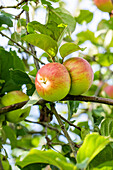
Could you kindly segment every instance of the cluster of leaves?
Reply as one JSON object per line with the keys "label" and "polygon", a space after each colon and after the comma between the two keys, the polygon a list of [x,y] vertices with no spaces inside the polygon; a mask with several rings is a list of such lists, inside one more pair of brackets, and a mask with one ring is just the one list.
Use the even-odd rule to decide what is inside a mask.
{"label": "cluster of leaves", "polygon": [[[69,143],[66,142],[66,138],[62,132],[60,127],[53,117],[49,114],[48,115],[40,105],[38,108],[38,112],[34,105],[40,97],[36,94],[34,82],[37,71],[36,66],[30,62],[32,57],[31,53],[33,53],[34,59],[38,58],[37,62],[43,60],[49,62],[62,62],[65,57],[72,54],[77,51],[77,55],[80,57],[84,57],[93,66],[97,66],[94,76],[94,83],[86,94],[90,96],[95,94],[98,89],[98,85],[100,81],[113,81],[112,72],[113,56],[112,52],[113,40],[113,17],[108,20],[102,19],[98,25],[95,33],[90,30],[88,26],[94,20],[93,13],[88,10],[80,10],[78,16],[74,17],[64,8],[62,7],[63,2],[56,0],[43,0],[39,1],[35,0],[31,0],[25,1],[18,6],[16,10],[21,9],[26,13],[27,19],[7,13],[1,7],[0,16],[0,34],[9,38],[7,47],[0,46],[0,98],[6,93],[15,90],[23,90],[23,87],[26,88],[26,93],[32,98],[26,105],[31,104],[33,110],[35,107],[35,114],[31,113],[29,117],[30,121],[26,120],[17,124],[13,124],[6,121],[4,115],[0,114],[0,159],[3,167],[7,170],[11,169],[8,159],[7,151],[5,149],[4,144],[11,145],[12,156],[15,161],[18,168],[23,170],[51,168],[52,169],[61,169],[66,170],[75,169],[113,169],[113,126],[112,106],[89,103],[86,105],[82,102],[75,101],[57,102],[56,106],[60,115],[62,111],[58,109],[63,105],[63,109],[67,108],[66,113],[63,119],[61,118],[66,129],[72,137],[74,136],[75,149],[77,153],[75,158],[73,154]],[[35,21],[28,22],[30,6],[35,11],[40,9],[43,6],[46,10],[47,19],[45,24]],[[83,30],[76,35],[76,39],[73,41],[72,34],[76,29],[76,25],[81,26],[85,23],[87,29]],[[38,49],[34,47],[38,47],[44,51],[41,55],[35,54]],[[17,20],[16,28],[12,33],[14,20]],[[49,103],[44,106],[50,112],[50,105]],[[79,52],[79,50],[84,52],[86,46],[87,44],[87,54]],[[60,7],[55,8],[52,6],[55,2]],[[98,93],[99,96],[107,97],[102,93]],[[82,114],[83,120],[81,122],[80,118]],[[87,118],[87,122],[84,118],[84,114]],[[32,116],[36,120],[32,122]],[[11,33],[11,38],[7,37]],[[33,52],[31,46],[35,48]],[[60,148],[60,153],[56,150]],[[84,48],[80,48],[81,44]],[[79,123],[75,123],[77,119]]]}

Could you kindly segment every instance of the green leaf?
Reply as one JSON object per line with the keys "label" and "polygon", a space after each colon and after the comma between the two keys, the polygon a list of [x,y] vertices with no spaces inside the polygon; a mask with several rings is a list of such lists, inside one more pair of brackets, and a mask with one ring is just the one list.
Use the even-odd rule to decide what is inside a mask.
{"label": "green leaf", "polygon": [[113,119],[111,118],[107,118],[102,121],[100,131],[103,136],[109,136],[113,137]]}
{"label": "green leaf", "polygon": [[24,9],[22,10],[29,11],[29,6],[28,5],[25,5],[21,8]]}
{"label": "green leaf", "polygon": [[96,155],[105,148],[106,145],[110,142],[108,138],[101,136],[97,133],[91,133],[93,134],[88,134],[85,138],[85,139],[81,147],[78,151],[77,156],[77,167],[81,168],[80,167],[80,165],[86,160],[87,160],[84,165],[84,168],[88,167],[87,166],[91,161],[92,160],[93,160]]}
{"label": "green leaf", "polygon": [[96,61],[102,66],[108,67],[109,66],[112,64],[113,64],[113,54],[111,53],[105,53],[103,54],[99,54],[95,55],[98,57],[96,57]]}
{"label": "green leaf", "polygon": [[103,166],[103,168],[107,166],[108,164],[108,166],[112,163],[113,159],[113,148],[109,145],[111,144],[108,145],[94,158],[90,163],[88,167],[89,169],[94,170],[92,169],[96,168],[99,169],[97,168],[102,168]]}
{"label": "green leaf", "polygon": [[83,24],[83,22],[84,22],[88,23],[92,21],[93,17],[93,13],[88,10],[80,10],[80,12],[79,16],[75,18],[76,20],[79,24]]}
{"label": "green leaf", "polygon": [[3,126],[3,129],[5,133],[7,139],[8,138],[9,139],[11,143],[11,147],[13,148],[16,147],[17,142],[16,137],[16,135],[14,131],[11,127],[7,126]]}
{"label": "green leaf", "polygon": [[42,5],[43,4],[47,4],[45,5],[51,6],[51,3],[46,0],[41,0]]}
{"label": "green leaf", "polygon": [[[0,83],[2,87],[1,86],[0,93],[4,94],[4,92],[7,92],[14,89],[15,90],[19,90],[20,87],[13,82],[12,81],[10,75],[10,71],[16,69],[18,69],[24,71],[24,66],[22,61],[17,55],[15,51],[9,51],[11,52],[6,51],[2,48],[0,48],[0,81],[2,80],[3,83],[2,84]],[[9,85],[8,83],[9,81]]]}
{"label": "green leaf", "polygon": [[17,26],[18,27],[22,27],[22,26],[26,27],[26,19],[22,18],[20,19],[18,19]]}
{"label": "green leaf", "polygon": [[60,45],[61,42],[64,37],[64,35],[66,31],[66,26],[63,24],[58,25],[56,22],[52,22],[48,23],[45,25],[42,24],[36,21],[31,21],[33,22],[28,23],[27,28],[28,32],[31,33],[38,31],[39,32],[42,34],[48,35],[56,41],[58,41],[56,42]]}
{"label": "green leaf", "polygon": [[47,166],[47,164],[41,163],[36,163],[28,165],[21,169],[22,170],[37,170],[35,169],[40,170],[41,170]]}
{"label": "green leaf", "polygon": [[69,42],[70,43],[66,43],[61,46],[59,50],[61,57],[64,58],[68,55],[74,52],[79,50],[83,51],[87,48],[81,48],[77,45],[73,43]]}
{"label": "green leaf", "polygon": [[95,37],[94,32],[93,32],[89,30],[85,30],[87,31],[83,31],[77,34],[78,39],[76,40],[80,43],[78,44],[81,44],[88,40],[92,42],[93,44],[97,45],[101,45],[102,44],[102,40],[98,37]]}
{"label": "green leaf", "polygon": [[2,26],[2,24],[5,24],[10,27],[13,27],[13,23],[11,19],[7,16],[3,15],[0,15],[0,26]]}
{"label": "green leaf", "polygon": [[57,45],[56,41],[55,41],[50,37],[46,35],[42,34],[39,34],[35,33],[37,34],[30,34],[23,37],[22,39],[31,44],[40,48],[46,52],[50,57],[55,57],[57,53],[58,48]]}
{"label": "green leaf", "polygon": [[76,22],[74,18],[69,12],[70,11],[65,10],[67,9],[61,8],[57,8],[55,9],[49,8],[49,10],[48,23],[51,23],[49,22],[55,21],[58,25],[61,24],[67,25],[67,30],[69,34],[74,31],[76,26]]}
{"label": "green leaf", "polygon": [[24,84],[28,85],[27,86],[27,93],[28,95],[32,95],[35,89],[35,86],[28,75],[28,74],[20,70],[11,70],[10,73],[10,77],[16,85],[20,86],[20,87]]}
{"label": "green leaf", "polygon": [[35,90],[31,98],[30,99],[21,109],[24,109],[30,106],[30,107],[35,104],[41,99],[36,90]]}
{"label": "green leaf", "polygon": [[102,29],[107,30],[112,29],[113,31],[113,25],[112,27],[113,23],[113,18],[111,16],[110,20],[108,20],[102,19],[99,23],[97,27],[97,30],[104,30]]}
{"label": "green leaf", "polygon": [[0,158],[3,168],[3,169],[7,170],[11,170],[11,167],[8,160],[7,161],[7,156],[5,156],[1,154],[0,153]]}
{"label": "green leaf", "polygon": [[[21,35],[19,33],[15,32],[11,35],[11,40],[12,38],[15,42],[19,42],[21,39]],[[10,45],[14,45],[14,44],[10,39],[8,43]]]}
{"label": "green leaf", "polygon": [[59,153],[56,152],[52,150],[42,151],[34,149],[31,149],[31,150],[27,156],[21,161],[18,161],[16,164],[22,168],[28,165],[35,163],[46,163],[50,165],[53,165],[59,168],[59,169],[68,170],[72,169],[73,170],[77,170],[77,167],[63,156]]}

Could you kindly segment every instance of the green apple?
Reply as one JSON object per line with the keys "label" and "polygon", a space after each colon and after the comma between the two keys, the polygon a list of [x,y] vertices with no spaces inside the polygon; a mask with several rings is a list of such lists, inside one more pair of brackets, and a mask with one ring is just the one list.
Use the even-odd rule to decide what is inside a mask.
{"label": "green apple", "polygon": [[74,95],[80,95],[86,92],[91,86],[93,81],[94,75],[93,71],[90,65],[85,59],[78,57],[75,57],[71,58],[67,60],[63,63],[64,65],[67,69],[70,75],[71,79],[71,86],[69,94]]}
{"label": "green apple", "polygon": [[102,11],[105,12],[111,12],[113,9],[113,7],[112,0],[94,0],[95,5]]}
{"label": "green apple", "polygon": [[53,62],[54,63],[49,63],[43,66],[38,72],[36,76],[35,83],[36,88],[39,95],[44,99],[52,102],[57,101],[62,99],[69,93],[71,81],[70,76],[65,66],[64,65],[59,63]]}
{"label": "green apple", "polygon": [[[13,105],[14,104],[28,100],[29,98],[26,94],[21,91],[12,91],[8,93],[1,98],[1,103],[5,106]],[[12,111],[6,113],[6,120],[10,122],[15,123],[19,122],[25,119],[29,114],[31,108],[29,107],[25,109],[19,109]]]}

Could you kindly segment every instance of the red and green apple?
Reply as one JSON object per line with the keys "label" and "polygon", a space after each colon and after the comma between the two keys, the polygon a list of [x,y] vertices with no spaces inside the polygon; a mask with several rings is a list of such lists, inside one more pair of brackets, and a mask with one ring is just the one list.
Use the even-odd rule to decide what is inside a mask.
{"label": "red and green apple", "polygon": [[71,79],[71,86],[69,94],[74,95],[80,95],[86,92],[91,86],[93,81],[94,75],[93,71],[90,65],[85,59],[78,57],[75,57],[71,58],[67,60],[63,63],[64,65],[67,69],[70,75]]}
{"label": "red and green apple", "polygon": [[71,82],[70,76],[65,66],[64,65],[59,63],[53,62],[54,63],[49,63],[43,66],[37,73],[35,81],[35,85],[38,93],[42,98],[48,101],[54,102],[62,99],[69,93]]}
{"label": "red and green apple", "polygon": [[109,98],[113,99],[113,85],[109,85],[107,86],[103,89],[106,94]]}
{"label": "red and green apple", "polygon": [[111,12],[113,9],[113,7],[112,0],[94,0],[95,5],[99,8],[97,9],[99,9],[104,12]]}

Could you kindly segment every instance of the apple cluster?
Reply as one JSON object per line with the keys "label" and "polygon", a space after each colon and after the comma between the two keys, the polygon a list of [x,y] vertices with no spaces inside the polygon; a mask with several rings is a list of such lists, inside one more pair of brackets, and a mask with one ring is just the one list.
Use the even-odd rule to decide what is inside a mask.
{"label": "apple cluster", "polygon": [[91,87],[93,80],[94,76],[93,71],[90,65],[85,59],[78,57],[74,57],[67,60],[62,64],[54,62],[53,63],[49,63],[43,66],[37,73],[35,80],[35,84],[38,94],[44,99],[51,102],[58,101],[64,98],[67,94],[74,95],[80,95],[84,93]]}
{"label": "apple cluster", "polygon": [[113,9],[113,4],[112,0],[94,0],[94,2],[98,9],[99,9],[104,12],[111,12]]}

